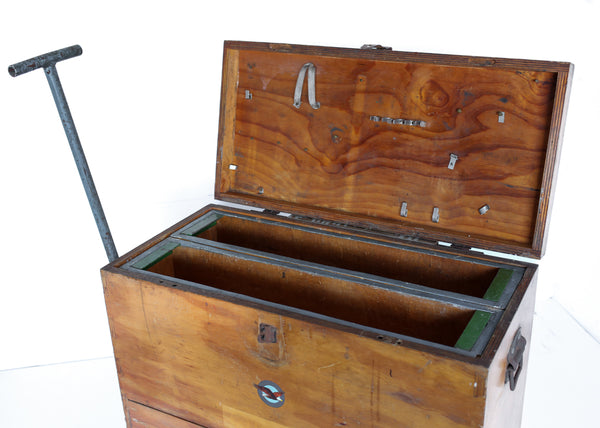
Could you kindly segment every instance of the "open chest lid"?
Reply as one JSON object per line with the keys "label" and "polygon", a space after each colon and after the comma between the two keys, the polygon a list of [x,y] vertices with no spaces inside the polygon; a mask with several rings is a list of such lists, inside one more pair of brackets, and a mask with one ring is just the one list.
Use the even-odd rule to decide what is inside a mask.
{"label": "open chest lid", "polygon": [[215,193],[217,199],[388,232],[414,239],[443,242],[539,258],[543,253],[573,65],[568,63],[397,52],[389,50],[348,49],[246,42],[225,42]]}

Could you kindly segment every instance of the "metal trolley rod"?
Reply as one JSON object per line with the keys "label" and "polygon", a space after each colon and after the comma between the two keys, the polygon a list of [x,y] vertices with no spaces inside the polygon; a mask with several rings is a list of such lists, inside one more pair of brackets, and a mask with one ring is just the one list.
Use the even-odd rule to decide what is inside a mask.
{"label": "metal trolley rod", "polygon": [[100,235],[109,261],[111,262],[118,258],[118,254],[100,201],[93,180],[64,92],[56,68],[56,63],[82,54],[82,48],[78,45],[69,47],[38,56],[9,66],[8,71],[11,76],[15,77],[43,67],[47,79],[59,114],[84,188]]}

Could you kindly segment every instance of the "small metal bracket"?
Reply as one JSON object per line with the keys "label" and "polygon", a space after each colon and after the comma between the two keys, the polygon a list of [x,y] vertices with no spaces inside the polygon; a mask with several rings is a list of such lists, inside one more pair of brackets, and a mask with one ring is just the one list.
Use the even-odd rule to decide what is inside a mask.
{"label": "small metal bracket", "polygon": [[527,341],[521,334],[521,327],[516,332],[507,357],[507,366],[505,376],[505,384],[509,382],[511,391],[515,390],[518,379],[522,371],[523,365],[523,358],[527,342]]}
{"label": "small metal bracket", "polygon": [[298,74],[294,95],[294,101],[293,106],[299,109],[301,105],[301,99],[302,91],[304,83],[305,76],[308,70],[308,97],[309,103],[313,109],[319,109],[321,104],[316,101],[316,66],[312,63],[307,63],[303,65]]}
{"label": "small metal bracket", "polygon": [[408,212],[407,211],[407,202],[404,201],[403,203],[402,201],[400,213],[401,217],[407,217]]}
{"label": "small metal bracket", "polygon": [[501,111],[498,111],[497,114],[498,118],[498,122],[500,123],[504,123],[505,119],[505,112]]}
{"label": "small metal bracket", "polygon": [[398,118],[382,117],[374,115],[370,115],[370,120],[376,122],[380,122],[397,125],[405,125],[412,126],[425,127],[427,122],[420,120],[406,119]]}
{"label": "small metal bracket", "polygon": [[257,339],[259,343],[277,343],[277,329],[273,326],[266,324],[261,323],[259,327],[259,333]]}
{"label": "small metal bracket", "polygon": [[271,215],[275,215],[275,216],[279,214],[281,212],[279,211],[268,209],[263,209],[262,213],[265,214]]}
{"label": "small metal bracket", "polygon": [[455,243],[452,243],[450,244],[451,248],[461,251],[467,252],[472,250],[472,247],[471,247],[467,245]]}
{"label": "small metal bracket", "polygon": [[437,223],[439,223],[440,216],[439,215],[439,209],[438,207],[434,207],[433,209],[432,218],[432,222]]}
{"label": "small metal bracket", "polygon": [[448,166],[448,169],[453,170],[455,166],[457,159],[458,161],[458,156],[455,154],[450,154],[450,158]]}
{"label": "small metal bracket", "polygon": [[250,90],[245,90],[245,99],[247,100],[251,100],[252,98],[252,92],[251,94]]}

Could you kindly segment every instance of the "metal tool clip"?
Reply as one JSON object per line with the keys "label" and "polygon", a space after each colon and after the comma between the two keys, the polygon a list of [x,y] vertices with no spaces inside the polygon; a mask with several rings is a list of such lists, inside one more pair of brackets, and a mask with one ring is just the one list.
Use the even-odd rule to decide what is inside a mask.
{"label": "metal tool clip", "polygon": [[401,217],[407,217],[408,213],[407,206],[407,202],[405,201],[403,201],[401,205],[401,209],[400,213]]}
{"label": "metal tool clip", "polygon": [[432,222],[437,223],[439,223],[440,217],[439,213],[439,209],[438,207],[434,207],[433,209],[432,218]]}
{"label": "metal tool clip", "polygon": [[305,75],[308,69],[308,97],[309,103],[313,109],[319,109],[321,104],[316,101],[315,77],[316,75],[316,66],[312,63],[307,63],[302,66],[299,72],[297,79],[294,95],[294,107],[300,108],[301,104],[301,98]]}
{"label": "metal tool clip", "polygon": [[377,122],[381,122],[389,124],[398,125],[404,125],[422,127],[426,127],[426,122],[421,120],[404,119],[400,118],[382,117],[374,115],[370,115],[369,118],[372,121]]}
{"label": "metal tool clip", "polygon": [[458,161],[458,156],[455,154],[450,154],[450,158],[448,166],[448,169],[453,170],[456,164],[457,159]]}

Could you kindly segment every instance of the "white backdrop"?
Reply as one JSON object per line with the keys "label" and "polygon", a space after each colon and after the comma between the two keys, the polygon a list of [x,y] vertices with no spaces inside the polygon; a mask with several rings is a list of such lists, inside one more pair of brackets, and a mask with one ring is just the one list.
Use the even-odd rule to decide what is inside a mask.
{"label": "white backdrop", "polygon": [[[297,2],[265,1],[192,2],[116,1],[90,2],[57,0],[5,2],[0,7],[0,67],[73,44],[81,44],[84,54],[57,66],[119,253],[124,253],[212,200],[217,136],[223,39],[360,47],[364,43],[384,44],[398,50],[565,61],[575,62],[575,73],[547,250],[540,269],[538,299],[554,296],[589,333],[600,339],[598,305],[600,285],[597,277],[598,205],[596,194],[600,161],[600,143],[597,128],[600,121],[600,62],[598,58],[600,7],[599,1],[427,1],[330,2],[305,0]],[[0,72],[0,167],[2,266],[0,289],[0,370],[112,355],[98,268],[107,262],[44,75],[40,70],[14,79]]]}

